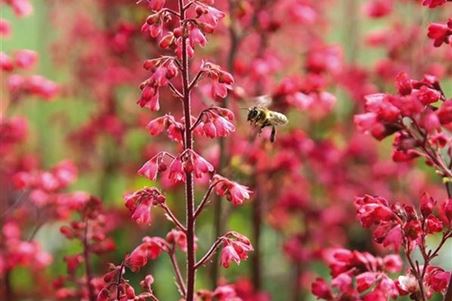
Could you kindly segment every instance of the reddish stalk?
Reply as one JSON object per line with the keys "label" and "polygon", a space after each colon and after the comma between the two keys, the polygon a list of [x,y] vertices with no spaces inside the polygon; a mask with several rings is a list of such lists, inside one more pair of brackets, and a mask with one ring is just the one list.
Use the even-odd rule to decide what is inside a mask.
{"label": "reddish stalk", "polygon": [[89,301],[96,301],[96,297],[93,286],[91,284],[92,278],[92,271],[90,261],[90,253],[88,239],[88,220],[86,220],[85,225],[85,229],[83,243],[83,255],[85,264],[85,268],[87,287],[88,291]]}
{"label": "reddish stalk", "polygon": [[[195,281],[196,276],[195,271],[195,265],[196,261],[195,256],[195,224],[194,209],[195,205],[194,200],[194,182],[192,172],[187,172],[186,175],[185,191],[186,209],[186,225],[187,247],[186,270],[186,301],[194,301]],[[184,29],[182,44],[182,79],[183,89],[182,93],[183,97],[183,108],[185,120],[184,139],[184,150],[193,149],[193,140],[191,126],[191,108],[190,89],[189,66],[189,62],[187,50],[187,44],[186,33]],[[179,0],[179,5],[180,25],[184,24],[186,17],[183,0]]]}

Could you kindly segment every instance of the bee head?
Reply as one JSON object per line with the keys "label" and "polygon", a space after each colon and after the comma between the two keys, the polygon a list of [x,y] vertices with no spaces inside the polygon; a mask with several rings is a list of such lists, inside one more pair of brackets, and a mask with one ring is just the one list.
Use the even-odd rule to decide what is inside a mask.
{"label": "bee head", "polygon": [[252,107],[248,109],[248,115],[247,119],[248,121],[252,120],[257,117],[258,113],[257,107]]}

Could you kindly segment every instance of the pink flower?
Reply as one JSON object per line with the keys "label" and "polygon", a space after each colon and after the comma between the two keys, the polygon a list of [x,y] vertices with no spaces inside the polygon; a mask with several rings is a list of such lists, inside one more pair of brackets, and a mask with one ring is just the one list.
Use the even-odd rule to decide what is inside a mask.
{"label": "pink flower", "polygon": [[79,265],[83,262],[83,256],[82,256],[79,254],[71,256],[66,256],[64,257],[64,261],[66,262],[68,274],[73,274],[76,270]]}
{"label": "pink flower", "polygon": [[30,68],[36,63],[38,58],[36,52],[31,50],[23,49],[24,50],[17,51],[15,54],[15,64],[20,68],[26,69]]}
{"label": "pink flower", "polygon": [[139,224],[150,224],[151,218],[150,210],[152,206],[158,205],[165,202],[165,197],[155,188],[144,188],[144,189],[128,194],[124,197],[126,206],[132,214],[132,219]]}
{"label": "pink flower", "polygon": [[400,226],[398,225],[397,225],[387,232],[384,238],[382,243],[384,247],[393,246],[395,251],[398,251],[403,241],[403,234]]}
{"label": "pink flower", "polygon": [[6,20],[2,18],[0,18],[0,37],[8,37],[10,35],[11,31],[10,23]]}
{"label": "pink flower", "polygon": [[368,227],[373,224],[377,224],[383,221],[389,220],[393,218],[394,214],[390,208],[388,202],[384,199],[380,197],[374,197],[367,195],[363,197],[359,197],[355,199],[355,205],[357,209],[357,214],[359,219],[361,223],[364,227]]}
{"label": "pink flower", "polygon": [[321,278],[316,278],[316,280],[312,283],[311,288],[312,293],[318,298],[320,299],[331,300],[333,297],[330,289],[325,281]]}
{"label": "pink flower", "polygon": [[419,291],[419,285],[417,279],[412,275],[410,274],[406,276],[402,275],[398,277],[397,283],[399,290],[401,290],[405,293],[414,293],[418,291]]}
{"label": "pink flower", "polygon": [[170,124],[167,129],[167,133],[169,138],[174,141],[180,143],[178,144],[183,144],[184,139],[183,134],[184,126],[179,122],[173,121],[175,120],[170,120]]}
{"label": "pink flower", "polygon": [[357,285],[357,289],[360,293],[367,290],[369,288],[377,281],[377,275],[379,274],[372,272],[366,272],[361,274],[356,277]]}
{"label": "pink flower", "polygon": [[168,251],[168,247],[166,241],[159,237],[149,237],[147,236],[143,238],[143,243],[134,249],[131,254],[126,257],[125,263],[131,270],[135,272],[139,270],[146,265],[149,260],[153,260],[157,258],[162,252]]}
{"label": "pink flower", "polygon": [[431,215],[425,219],[425,223],[426,231],[428,234],[432,234],[434,233],[441,232],[443,228],[443,224],[441,220],[438,218],[432,215]]}
{"label": "pink flower", "polygon": [[391,13],[393,9],[393,0],[373,0],[369,2],[368,2],[366,6],[365,7],[365,11],[368,16],[375,18],[379,18],[387,15]]}
{"label": "pink flower", "polygon": [[146,127],[151,135],[154,136],[156,136],[162,133],[166,127],[168,117],[165,115],[166,116],[159,117],[150,121],[147,125]]}
{"label": "pink flower", "polygon": [[182,162],[179,158],[175,158],[171,163],[169,167],[169,178],[171,182],[175,184],[181,182],[185,182],[186,177]]}
{"label": "pink flower", "polygon": [[440,47],[443,43],[446,44],[450,44],[451,42],[452,30],[452,18],[449,20],[447,24],[437,23],[431,23],[428,28],[428,37],[434,41],[434,46],[436,47]]}
{"label": "pink flower", "polygon": [[235,128],[234,124],[222,117],[220,116],[218,117],[213,119],[213,123],[215,127],[215,133],[217,137],[225,137],[231,133],[235,132]]}
{"label": "pink flower", "polygon": [[209,174],[213,172],[214,171],[214,167],[205,159],[204,158],[193,151],[191,151],[190,162],[189,166],[190,165],[193,169],[193,170],[195,177],[200,178],[205,174]]}
{"label": "pink flower", "polygon": [[4,52],[0,52],[0,69],[7,72],[12,71],[14,68],[14,63],[12,59],[5,53]]}
{"label": "pink flower", "polygon": [[219,20],[226,16],[225,15],[222,11],[221,11],[211,6],[203,4],[204,3],[198,2],[195,8],[195,9],[202,22],[207,24],[213,27],[217,26]]}
{"label": "pink flower", "polygon": [[238,264],[240,264],[240,258],[235,249],[232,245],[227,245],[225,246],[224,246],[221,252],[221,263],[224,268],[228,268],[229,267],[231,262],[233,261],[237,263]]}
{"label": "pink flower", "polygon": [[227,96],[228,90],[229,89],[231,89],[230,85],[217,82],[218,81],[212,81],[211,84],[211,97],[214,99],[218,97],[220,98],[224,98]]}
{"label": "pink flower", "polygon": [[195,48],[196,44],[198,44],[203,47],[206,46],[207,42],[207,39],[199,28],[195,26],[194,26],[190,29],[189,38],[189,43],[190,43],[192,48]]}
{"label": "pink flower", "polygon": [[213,293],[213,298],[214,296],[215,300],[222,301],[241,301],[242,299],[238,297],[236,291],[233,286],[229,285],[222,285],[217,287]]}
{"label": "pink flower", "polygon": [[9,2],[12,7],[14,11],[17,16],[24,17],[29,15],[33,12],[33,8],[29,1],[30,0],[9,0]]}
{"label": "pink flower", "polygon": [[187,241],[186,234],[183,232],[179,230],[173,229],[167,234],[166,239],[166,240],[168,243],[177,245],[182,251],[186,252],[187,250]]}
{"label": "pink flower", "polygon": [[401,259],[399,255],[388,255],[383,258],[383,260],[384,270],[391,273],[400,272],[403,264]]}
{"label": "pink flower", "polygon": [[154,157],[148,161],[138,170],[138,174],[142,175],[150,179],[151,180],[156,180],[159,167],[158,169],[158,163],[156,162],[156,158]]}
{"label": "pink flower", "polygon": [[140,98],[137,103],[142,107],[148,108],[149,109],[153,111],[157,111],[160,109],[159,100],[159,93],[158,89],[155,88],[146,84],[142,89],[141,97]]}
{"label": "pink flower", "polygon": [[243,204],[244,200],[249,199],[252,192],[245,186],[239,184],[235,182],[229,180],[219,175],[215,175],[213,179],[214,183],[216,180],[218,183],[215,187],[215,191],[218,195],[222,196],[226,196],[227,199],[235,206]]}
{"label": "pink flower", "polygon": [[442,268],[434,266],[429,266],[428,265],[427,270],[425,277],[425,281],[427,284],[433,291],[438,292],[444,292],[446,289],[448,285],[450,277],[451,277],[451,273],[449,272],[444,271]]}
{"label": "pink flower", "polygon": [[447,0],[423,0],[421,4],[430,8],[434,8],[438,6],[440,6],[446,3]]}
{"label": "pink flower", "polygon": [[52,169],[52,173],[59,182],[59,188],[65,188],[70,184],[74,182],[77,178],[77,168],[74,163],[68,160],[66,160],[59,163],[53,168]]}
{"label": "pink flower", "polygon": [[159,43],[159,47],[163,48],[164,49],[170,48],[173,44],[175,40],[175,37],[173,33],[171,32],[169,32],[163,36],[160,40]]}
{"label": "pink flower", "polygon": [[149,79],[150,82],[152,86],[160,87],[165,86],[168,84],[167,73],[168,69],[164,66],[162,66],[155,69],[155,70]]}

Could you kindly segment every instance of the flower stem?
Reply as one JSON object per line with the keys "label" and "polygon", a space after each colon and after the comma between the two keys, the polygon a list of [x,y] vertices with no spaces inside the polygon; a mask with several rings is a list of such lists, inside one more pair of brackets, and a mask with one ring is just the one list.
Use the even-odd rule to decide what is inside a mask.
{"label": "flower stem", "polygon": [[85,223],[85,229],[83,243],[83,253],[85,265],[85,269],[87,286],[88,291],[89,301],[95,301],[96,299],[95,293],[93,287],[91,283],[93,277],[92,276],[92,272],[90,260],[90,253],[88,239],[88,220],[86,220]]}
{"label": "flower stem", "polygon": [[[195,237],[194,198],[194,182],[192,172],[187,172],[186,175],[185,191],[186,203],[186,225],[187,247],[186,270],[186,301],[194,301],[195,279],[196,276],[195,271],[195,245],[194,241]],[[182,62],[183,102],[183,108],[185,120],[185,128],[184,132],[185,138],[185,150],[189,149],[193,149],[193,140],[191,128],[191,105],[189,83],[190,85],[189,72],[189,60],[187,50],[187,42],[185,28],[184,21],[186,17],[185,13],[184,2],[183,0],[179,0],[179,5],[180,23],[183,27],[182,48]]]}

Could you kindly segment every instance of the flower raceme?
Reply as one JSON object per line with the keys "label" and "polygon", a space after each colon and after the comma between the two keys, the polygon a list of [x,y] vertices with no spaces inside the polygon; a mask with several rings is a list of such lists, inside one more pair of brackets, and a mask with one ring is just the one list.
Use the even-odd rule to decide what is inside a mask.
{"label": "flower raceme", "polygon": [[[191,62],[197,46],[205,47],[207,41],[206,34],[211,33],[226,14],[213,7],[214,0],[179,1],[176,11],[163,0],[138,1],[146,5],[152,10],[142,27],[143,32],[156,39],[156,44],[167,53],[174,53],[146,60],[143,67],[150,72],[147,79],[140,84],[141,94],[137,105],[155,111],[160,111],[160,98],[162,88],[167,88],[182,105],[183,117],[179,119],[169,113],[149,121],[146,127],[150,135],[156,136],[165,132],[170,139],[178,144],[182,151],[176,154],[160,151],[143,164],[137,173],[153,181],[160,175],[163,183],[177,184],[182,182],[185,186],[186,221],[183,225],[165,202],[165,198],[161,192],[155,188],[147,187],[125,196],[125,204],[131,214],[131,218],[140,224],[149,224],[151,220],[151,207],[158,206],[165,210],[166,217],[177,227],[166,235],[166,239],[155,237],[145,237],[140,245],[127,255],[122,265],[112,267],[105,280],[108,285],[99,293],[99,299],[103,300],[148,298],[152,300],[158,300],[153,294],[149,284],[144,283],[144,292],[136,297],[132,287],[122,277],[124,266],[136,272],[163,253],[169,254],[178,290],[183,299],[189,301],[195,300],[195,280],[196,270],[207,262],[218,248],[223,245],[223,266],[227,266],[233,261],[238,263],[248,257],[247,253],[253,250],[249,240],[236,232],[229,232],[217,239],[207,253],[198,260],[197,253],[195,221],[208,203],[212,192],[225,197],[236,206],[250,198],[251,191],[247,187],[215,174],[215,167],[193,148],[196,136],[206,136],[210,138],[224,137],[235,131],[233,112],[226,109],[214,106],[202,109],[197,118],[189,114],[197,107],[192,104],[198,94],[194,90],[202,82],[209,91],[211,99],[216,100],[226,97],[234,81],[233,76],[214,63],[199,59],[200,66]],[[210,179],[209,186],[200,202],[196,205],[194,185],[206,179]],[[181,250],[186,258],[186,277],[181,274],[176,255],[177,248]],[[228,300],[229,293],[225,289],[224,298],[213,293],[213,297]],[[198,71],[191,75],[193,69]]]}

